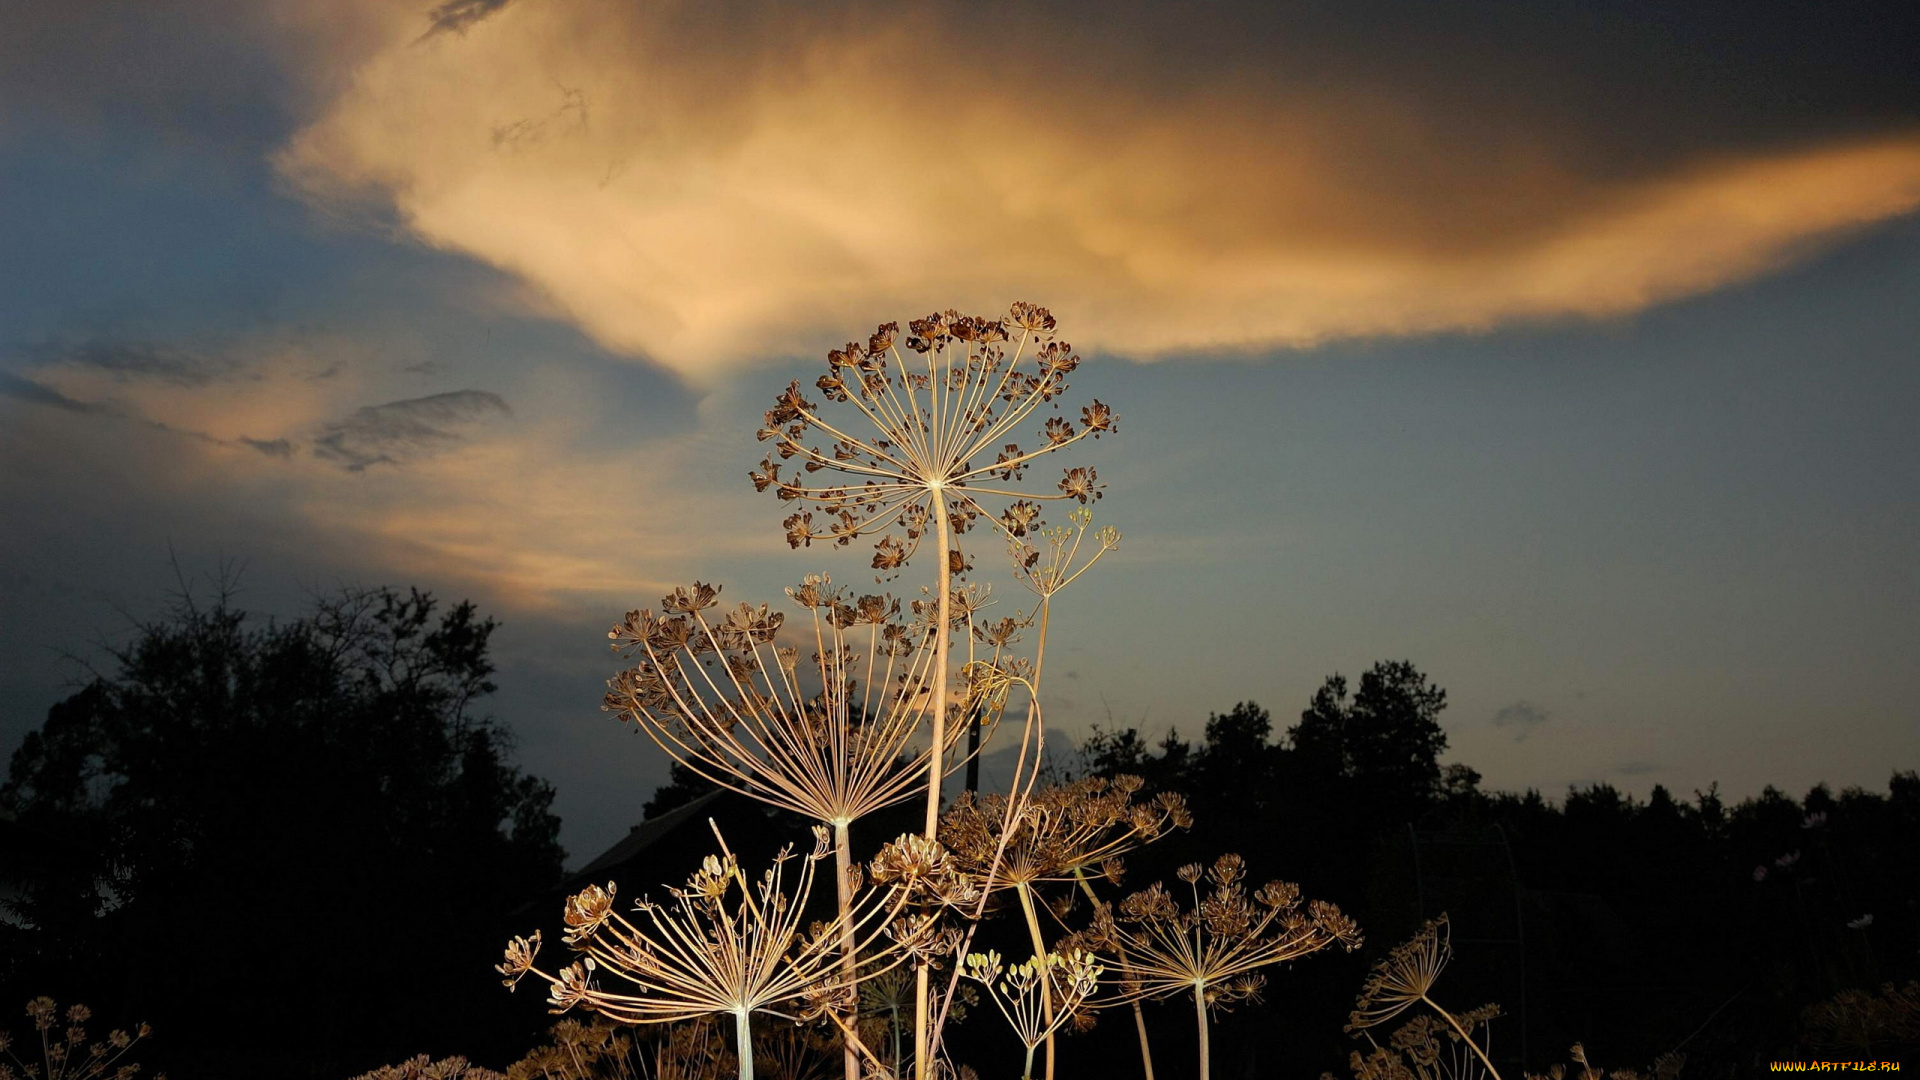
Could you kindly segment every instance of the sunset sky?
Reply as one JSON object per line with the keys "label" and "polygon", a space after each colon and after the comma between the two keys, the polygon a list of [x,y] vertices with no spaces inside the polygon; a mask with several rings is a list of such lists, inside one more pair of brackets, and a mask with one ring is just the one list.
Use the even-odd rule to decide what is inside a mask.
{"label": "sunset sky", "polygon": [[609,622],[694,577],[761,601],[813,569],[868,581],[860,551],[787,550],[777,504],[748,485],[760,413],[789,379],[813,380],[827,348],[938,308],[997,314],[1015,299],[1047,304],[1086,359],[1075,386],[1115,405],[1122,428],[1093,458],[1109,488],[1097,510],[1126,542],[1058,611],[1052,715],[1072,736],[1107,722],[1197,733],[1207,714],[1251,697],[1288,724],[1326,675],[1408,658],[1449,691],[1450,754],[1508,790],[1607,781],[1628,790],[1869,785],[1920,763],[1920,12],[1914,3],[1393,2],[1180,5],[571,0],[206,0],[196,3],[23,0],[0,15],[0,753],[9,753],[109,642],[165,606],[176,579],[244,561],[243,604],[284,617],[337,583],[419,585],[499,617],[497,714],[519,732],[521,763],[555,782],[575,865],[617,839],[666,770],[658,752],[599,713]]}

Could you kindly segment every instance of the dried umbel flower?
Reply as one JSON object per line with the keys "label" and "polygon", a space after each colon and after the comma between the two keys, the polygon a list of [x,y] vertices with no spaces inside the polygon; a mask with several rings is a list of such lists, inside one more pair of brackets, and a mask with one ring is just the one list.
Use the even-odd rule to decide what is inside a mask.
{"label": "dried umbel flower", "polygon": [[[915,979],[903,968],[884,973],[862,982],[859,993],[859,1030],[862,1042],[876,1049],[884,1059],[862,1075],[877,1080],[905,1075],[905,1040],[909,1039],[915,1004]],[[961,985],[951,1006],[950,1017],[956,1022],[965,1020],[970,1007],[978,1005],[978,995],[970,985]]]}
{"label": "dried umbel flower", "polygon": [[359,1076],[353,1080],[510,1080],[508,1075],[471,1064],[463,1057],[457,1056],[436,1060],[424,1053],[406,1061],[381,1067]]}
{"label": "dried umbel flower", "polygon": [[[1034,492],[1014,488],[1037,458],[1116,430],[1115,413],[1097,400],[1082,409],[1079,428],[1060,415],[1033,430],[1041,441],[1028,451],[1015,441],[1044,405],[1056,411],[1080,360],[1069,344],[1056,340],[1054,316],[1035,304],[1015,303],[1003,318],[965,316],[950,310],[912,321],[904,342],[897,323],[882,324],[868,339],[828,353],[829,371],[814,384],[825,404],[810,400],[797,381],[779,395],[757,436],[775,449],[750,476],[756,488],[802,505],[784,522],[789,543],[797,548],[822,539],[845,545],[861,535],[878,535],[872,566],[884,575],[898,572],[929,537],[935,541],[935,627],[946,628],[951,615],[950,577],[969,566],[953,540],[982,522],[1013,539],[1039,526],[1037,503],[1053,500],[1094,501],[1102,492],[1092,468],[1068,468],[1055,490]],[[936,766],[928,779],[926,835],[933,836],[939,811],[938,760],[945,751],[947,638],[937,632],[932,725]],[[822,471],[839,479],[815,484],[811,475]],[[999,515],[986,504],[1013,500]],[[798,469],[783,477],[783,463],[797,460]]]}
{"label": "dried umbel flower", "polygon": [[[603,706],[638,726],[672,757],[716,784],[837,827],[912,797],[938,756],[917,740],[936,685],[945,683],[935,663],[934,635],[892,622],[900,603],[887,596],[848,596],[824,575],[812,575],[788,593],[811,617],[803,639],[812,659],[805,681],[800,676],[799,649],[772,644],[786,621],[784,614],[742,604],[721,618],[708,617],[718,589],[700,584],[665,598],[660,611],[635,610],[609,632],[614,648],[641,661],[611,681]],[[1007,697],[984,691],[963,696],[957,721],[996,724]],[[963,723],[953,723],[945,734],[945,752],[956,742]]]}
{"label": "dried umbel flower", "polygon": [[1067,953],[1052,952],[1031,958],[1027,963],[1004,967],[999,953],[990,950],[967,955],[964,975],[986,987],[987,993],[1027,1050],[1022,1079],[1032,1080],[1034,1050],[1074,1016],[1096,992],[1104,970],[1090,953],[1078,950]]}
{"label": "dried umbel flower", "polygon": [[[677,761],[722,787],[821,820],[833,829],[837,900],[844,917],[852,898],[849,824],[863,816],[910,798],[928,777],[942,778],[962,761],[951,754],[962,732],[997,726],[1012,679],[998,667],[999,649],[972,665],[966,691],[949,711],[946,705],[945,640],[926,619],[917,627],[896,623],[902,605],[887,595],[851,596],[824,575],[810,575],[787,593],[808,615],[801,642],[812,660],[803,680],[799,647],[776,645],[785,615],[743,604],[717,617],[718,587],[697,584],[664,597],[658,611],[636,610],[610,632],[615,647],[642,661],[610,682],[605,706],[639,727]],[[922,720],[943,715],[930,742],[921,742]],[[853,1020],[852,979],[848,979],[841,1020]],[[853,964],[854,941],[842,936],[843,963]]]}
{"label": "dried umbel flower", "polygon": [[[104,1040],[90,1040],[84,1024],[93,1017],[90,1009],[81,1003],[70,1006],[63,1013],[53,998],[42,996],[31,999],[24,1010],[38,1039],[24,1039],[16,1044],[10,1033],[0,1029],[0,1080],[131,1080],[140,1070],[140,1066],[124,1059],[133,1046],[150,1035],[153,1030],[143,1022],[131,1030],[113,1029]],[[36,1056],[27,1047],[36,1040],[40,1049]],[[30,1062],[23,1054],[39,1059]],[[155,1080],[166,1080],[163,1072]]]}
{"label": "dried umbel flower", "polygon": [[[877,537],[871,566],[883,576],[900,572],[926,539],[934,541],[934,581],[928,601],[916,612],[930,632],[933,656],[924,711],[930,720],[929,764],[925,772],[925,838],[936,836],[950,732],[966,729],[970,754],[980,748],[980,702],[999,708],[1006,686],[971,678],[961,708],[977,714],[949,717],[949,632],[976,610],[969,594],[956,599],[951,581],[973,565],[954,540],[982,523],[1013,540],[1042,527],[1037,506],[1045,501],[1093,502],[1103,493],[1092,467],[1070,467],[1052,490],[1027,491],[1018,486],[1038,458],[1116,429],[1112,409],[1097,400],[1081,409],[1078,428],[1067,415],[1035,417],[1043,406],[1058,412],[1071,374],[1081,363],[1068,344],[1055,340],[1055,320],[1044,308],[1020,302],[1001,318],[970,317],[948,310],[913,321],[903,342],[897,324],[884,324],[863,344],[855,342],[828,354],[829,371],[814,384],[824,403],[810,400],[797,381],[780,394],[757,435],[774,449],[749,476],[757,489],[800,504],[783,524],[792,547],[828,540],[843,546],[864,535]],[[931,994],[923,967],[916,986],[916,1072],[926,1080],[940,1023],[925,1023]],[[1029,704],[1029,737],[1035,734],[1038,707]],[[1040,440],[1023,450],[1018,440],[1029,431]],[[989,644],[997,651],[1011,640],[1005,634]]]}
{"label": "dried umbel flower", "polygon": [[[953,851],[954,863],[990,891],[1012,888],[1018,899],[1036,956],[1047,951],[1032,890],[1037,883],[1084,881],[1085,871],[1119,876],[1119,856],[1173,828],[1188,828],[1192,823],[1183,798],[1172,793],[1137,801],[1142,782],[1138,777],[1124,775],[1111,779],[1096,777],[1007,796],[992,794],[980,799],[969,793],[961,796],[942,819],[941,837]],[[1042,984],[1040,1005],[1047,1024],[1048,1066],[1054,1064],[1052,1033],[1058,1027],[1050,990]]]}
{"label": "dried umbel flower", "polygon": [[1025,532],[1009,538],[1009,548],[1017,575],[1025,586],[1043,598],[1050,598],[1082,575],[1105,554],[1119,547],[1121,535],[1117,529],[1107,526],[1091,533],[1093,546],[1084,560],[1079,557],[1087,539],[1093,515],[1089,508],[1077,507],[1068,514],[1069,525],[1036,529],[1030,538]]}
{"label": "dried umbel flower", "polygon": [[1825,1050],[1859,1050],[1879,1044],[1920,1043],[1920,981],[1909,981],[1903,987],[1891,982],[1883,983],[1878,993],[1860,989],[1848,989],[1803,1010],[1801,1020],[1806,1039],[1813,1047]]}
{"label": "dried umbel flower", "polygon": [[863,1041],[873,1047],[884,1047],[890,1050],[889,1069],[896,1077],[900,1074],[903,1057],[902,1037],[908,1030],[914,1007],[914,988],[912,976],[903,969],[897,969],[863,982],[859,988],[860,1030]]}
{"label": "dried umbel flower", "polygon": [[[883,324],[865,343],[852,342],[828,354],[829,371],[814,386],[833,411],[809,399],[796,381],[779,395],[757,436],[776,451],[749,474],[756,488],[806,507],[786,520],[789,542],[797,548],[824,539],[845,546],[858,536],[887,533],[876,547],[874,567],[884,572],[899,569],[938,522],[961,534],[981,520],[1009,535],[1022,535],[1034,520],[1033,500],[1094,501],[1102,494],[1093,468],[1068,468],[1053,492],[1023,492],[1010,488],[1037,458],[1117,429],[1113,410],[1097,400],[1081,409],[1078,428],[1064,415],[1052,415],[1032,432],[1039,440],[1029,451],[1013,441],[1043,405],[1058,413],[1068,377],[1081,363],[1069,344],[1054,340],[1055,320],[1042,308],[1020,302],[998,320],[944,311],[910,322],[910,336],[900,343],[898,323]],[[1026,504],[996,516],[981,500],[1006,497]],[[813,483],[811,473],[839,474],[838,482]],[[784,477],[782,463],[795,460],[798,468]]]}
{"label": "dried umbel flower", "polygon": [[[1491,1004],[1456,1014],[1440,1006],[1431,996],[1432,989],[1451,958],[1450,924],[1445,914],[1426,922],[1412,939],[1395,947],[1368,975],[1345,1030],[1365,1037],[1374,1045],[1371,1054],[1351,1053],[1349,1062],[1358,1080],[1387,1080],[1405,1071],[1402,1055],[1424,1074],[1471,1075],[1474,1058],[1496,1080],[1500,1077],[1485,1049],[1490,1021],[1499,1015],[1499,1007]],[[1422,1002],[1432,1011],[1414,1017],[1390,1034],[1386,1048],[1373,1039],[1372,1031]]]}
{"label": "dried umbel flower", "polygon": [[[568,943],[585,957],[550,975],[534,965],[539,939],[514,938],[498,968],[511,986],[530,973],[549,983],[549,1001],[556,1014],[580,1007],[621,1023],[650,1024],[726,1015],[736,1019],[736,1052],[741,1080],[753,1077],[752,1014],[763,1013],[795,1021],[815,1003],[852,991],[856,981],[899,965],[915,941],[888,934],[890,923],[900,916],[909,889],[900,885],[875,891],[836,920],[803,933],[801,918],[811,893],[817,863],[828,857],[828,833],[817,827],[815,850],[800,857],[785,849],[758,881],[750,884],[722,839],[722,854],[708,857],[682,888],[669,889],[670,903],[639,902],[633,921],[614,909],[612,890],[591,887],[567,901]],[[843,932],[852,933],[863,965],[845,968],[836,954]],[[633,993],[604,989],[597,982],[604,972],[632,985]],[[790,888],[785,871],[797,857],[801,870]]]}
{"label": "dried umbel flower", "polygon": [[1099,905],[1085,940],[1128,957],[1127,971],[1111,1003],[1194,994],[1200,1051],[1200,1080],[1210,1077],[1209,1011],[1222,1011],[1258,992],[1259,984],[1249,979],[1262,968],[1308,955],[1337,944],[1353,950],[1362,941],[1356,924],[1333,905],[1319,901],[1302,903],[1297,885],[1271,881],[1249,896],[1244,884],[1245,864],[1237,855],[1225,855],[1206,868],[1194,863],[1178,873],[1191,892],[1191,906],[1183,906],[1159,883],[1125,898],[1117,911],[1109,904]]}
{"label": "dried umbel flower", "polygon": [[980,883],[940,842],[912,834],[906,834],[885,845],[869,866],[871,880],[878,884],[898,884],[909,888],[917,901],[942,907],[963,908],[976,903],[980,896]]}
{"label": "dried umbel flower", "polygon": [[1007,796],[963,794],[943,817],[940,836],[962,869],[998,889],[1044,882],[1073,882],[1086,871],[1103,876],[1112,860],[1175,829],[1189,828],[1193,821],[1183,796],[1164,792],[1146,800],[1138,797],[1142,784],[1138,777],[1124,775],[1113,778],[1094,777],[1033,790],[1010,815]]}
{"label": "dried umbel flower", "polygon": [[1345,1030],[1350,1033],[1386,1023],[1411,1006],[1424,1000],[1451,959],[1450,924],[1446,915],[1425,922],[1413,938],[1395,947],[1386,957],[1375,964],[1365,982]]}
{"label": "dried umbel flower", "polygon": [[[588,1024],[568,1017],[551,1028],[549,1044],[536,1048],[506,1069],[505,1080],[700,1080],[734,1075],[738,1069],[738,1060],[720,1022],[710,1018],[638,1028],[596,1020]],[[776,1059],[775,1067],[766,1070],[772,1077],[782,1077],[778,1064],[782,1050],[778,1034],[756,1033],[755,1060]]]}

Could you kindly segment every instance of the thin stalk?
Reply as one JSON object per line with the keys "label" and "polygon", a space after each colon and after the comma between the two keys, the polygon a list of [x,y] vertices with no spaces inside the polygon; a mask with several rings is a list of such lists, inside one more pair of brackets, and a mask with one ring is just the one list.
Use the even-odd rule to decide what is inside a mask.
{"label": "thin stalk", "polygon": [[[944,490],[937,486],[932,493],[937,542],[936,554],[935,645],[931,734],[932,742],[929,753],[928,796],[924,835],[927,840],[937,840],[941,790],[944,778],[943,756],[947,702],[949,631],[951,601],[949,521]],[[917,967],[915,978],[915,1080],[928,1080],[931,1074],[930,1017],[930,969],[925,963]]]}
{"label": "thin stalk", "polygon": [[1022,1080],[1032,1080],[1032,1067],[1035,1048],[1033,1044],[1026,1045],[1025,1060],[1022,1075]]}
{"label": "thin stalk", "polygon": [[1210,1080],[1210,1060],[1209,1027],[1203,983],[1196,982],[1194,988],[1198,1034],[1199,1071],[1197,1080]]}
{"label": "thin stalk", "polygon": [[896,998],[894,1004],[890,1005],[890,1030],[892,1046],[892,1076],[899,1076],[902,1056],[901,1037],[901,1020],[899,1006]]}
{"label": "thin stalk", "polygon": [[914,1043],[916,1080],[930,1080],[929,1032],[927,1023],[930,1001],[930,974],[928,965],[920,964],[916,966],[915,977]]}
{"label": "thin stalk", "polygon": [[1046,1080],[1053,1080],[1055,1061],[1055,1051],[1053,1025],[1054,1019],[1054,1010],[1051,998],[1051,978],[1045,963],[1047,952],[1029,886],[1026,882],[1016,882],[1015,887],[1029,930],[1036,960],[1041,969],[1040,984],[1043,1018],[1047,1026],[1044,1042],[1047,1050],[1046,1059]]}
{"label": "thin stalk", "polygon": [[736,1012],[736,1041],[739,1070],[738,1074],[739,1080],[754,1080],[752,1040],[748,1010],[743,1009]]}
{"label": "thin stalk", "polygon": [[[1015,763],[1001,835],[973,911],[967,918],[966,930],[956,957],[967,956],[992,891],[994,878],[1000,867],[1007,842],[1013,832],[1011,826],[1038,777],[1039,762],[1037,755],[1032,771],[1026,769],[1026,754],[1033,744],[1036,725],[1044,738],[1044,724],[1036,698],[1029,701],[1025,732],[1022,736],[1019,754]],[[953,967],[940,1011],[932,1025],[934,1046],[940,1045],[948,1015],[963,968],[962,964],[956,963]],[[1023,774],[1027,777],[1025,790],[1020,786]]]}
{"label": "thin stalk", "polygon": [[[847,986],[847,1011],[850,1025],[858,1022],[858,993],[856,943],[850,912],[853,905],[849,830],[846,821],[834,823],[837,899],[841,924],[840,941],[842,974]],[[860,1064],[858,1054],[849,1042],[844,1047],[844,1064],[845,1080],[860,1080]]]}
{"label": "thin stalk", "polygon": [[[1148,1034],[1141,1003],[1137,998],[1129,1003],[1135,1020],[1144,1072],[1146,1080],[1154,1080],[1154,1071]],[[1076,867],[1074,872],[1081,889],[1088,897],[1091,903],[1098,904],[1099,900],[1081,869]],[[1124,947],[1117,947],[1116,951],[1123,973],[1129,977],[1133,975],[1128,953]]]}
{"label": "thin stalk", "polygon": [[1451,1014],[1423,994],[1421,1000],[1425,1002],[1443,1017],[1460,1037],[1474,1052],[1480,1059],[1494,1080],[1500,1080],[1500,1074],[1469,1033],[1463,1030]]}
{"label": "thin stalk", "polygon": [[[1050,613],[1050,596],[1043,595],[1040,604],[1040,625],[1035,657],[1034,675],[1028,686],[1030,693],[1026,725],[1012,778],[1001,837],[979,899],[969,920],[962,946],[957,955],[963,958],[970,947],[990,896],[994,877],[1022,805],[1038,779],[1045,739],[1045,727],[1039,704],[1040,679],[1044,657]],[[932,1025],[934,1045],[939,1044],[963,965],[955,963],[940,1012]],[[1025,792],[1021,790],[1021,780],[1030,743],[1034,752],[1033,770],[1027,776]],[[1039,735],[1037,742],[1033,738],[1037,727]]]}
{"label": "thin stalk", "polygon": [[944,491],[935,489],[933,501],[937,537],[936,610],[934,673],[928,794],[924,832],[925,839],[936,840],[944,776],[943,759],[948,691],[949,625],[951,616],[950,525]]}

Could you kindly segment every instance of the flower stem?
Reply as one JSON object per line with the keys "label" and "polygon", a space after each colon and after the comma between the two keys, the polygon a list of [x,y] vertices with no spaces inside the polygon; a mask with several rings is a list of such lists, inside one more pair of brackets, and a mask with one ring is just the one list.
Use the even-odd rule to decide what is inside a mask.
{"label": "flower stem", "polygon": [[894,1075],[898,1077],[900,1070],[902,1057],[901,1038],[901,1021],[899,1005],[897,1003],[890,1006],[890,1031],[892,1043],[892,1066]]}
{"label": "flower stem", "polygon": [[1194,990],[1198,1036],[1199,1062],[1198,1080],[1210,1080],[1210,1061],[1209,1028],[1204,985],[1196,983]]}
{"label": "flower stem", "polygon": [[1014,884],[1029,929],[1036,962],[1040,969],[1040,980],[1041,1000],[1047,1033],[1044,1040],[1047,1049],[1046,1060],[1046,1080],[1053,1080],[1055,1056],[1054,1035],[1054,1011],[1051,995],[1051,975],[1046,965],[1047,952],[1029,886],[1025,881]]}
{"label": "flower stem", "polygon": [[1423,994],[1421,1000],[1425,1002],[1443,1017],[1480,1059],[1486,1067],[1493,1080],[1501,1080],[1499,1072],[1467,1031],[1463,1030],[1453,1016]]}
{"label": "flower stem", "polygon": [[950,623],[951,619],[950,526],[944,493],[936,490],[933,501],[938,546],[935,607],[935,651],[933,671],[931,730],[932,742],[929,753],[928,793],[924,833],[925,839],[936,840],[944,775],[943,758],[946,733]]}
{"label": "flower stem", "polygon": [[[1129,1003],[1135,1020],[1144,1072],[1144,1080],[1155,1080],[1148,1033],[1140,1000],[1136,999]],[[1097,905],[1099,900],[1081,868],[1077,867],[1073,871],[1081,888],[1091,902]],[[1133,973],[1129,956],[1124,947],[1117,947],[1116,951],[1124,974],[1130,977]]]}
{"label": "flower stem", "polygon": [[736,1013],[736,1044],[739,1067],[738,1080],[754,1080],[752,1040],[748,1010],[741,1010]]}
{"label": "flower stem", "polygon": [[[947,702],[949,650],[949,623],[951,618],[950,527],[944,491],[935,487],[932,500],[936,527],[936,589],[934,617],[935,651],[933,671],[931,734],[932,744],[929,751],[928,796],[924,835],[927,840],[936,840],[944,774],[943,759]],[[919,964],[915,979],[915,1080],[930,1080],[933,1054],[930,1042],[930,972],[927,964]]]}
{"label": "flower stem", "polygon": [[[848,823],[841,821],[834,824],[836,878],[838,911],[841,923],[840,940],[842,976],[847,985],[845,1004],[849,1026],[858,1024],[858,995],[856,941],[850,913],[853,901],[852,894],[850,844]],[[844,1066],[845,1080],[860,1080],[860,1060],[850,1040],[844,1047]]]}

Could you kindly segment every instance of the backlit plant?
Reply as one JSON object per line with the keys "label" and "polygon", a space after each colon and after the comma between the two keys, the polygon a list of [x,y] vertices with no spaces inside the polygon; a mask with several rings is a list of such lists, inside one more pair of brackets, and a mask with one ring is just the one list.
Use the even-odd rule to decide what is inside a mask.
{"label": "backlit plant", "polygon": [[1116,912],[1110,904],[1099,907],[1086,940],[1107,950],[1124,951],[1130,961],[1110,1002],[1192,995],[1198,1035],[1200,1080],[1210,1078],[1209,1015],[1257,998],[1264,984],[1263,968],[1306,956],[1337,944],[1350,950],[1360,946],[1359,927],[1335,906],[1318,900],[1302,903],[1298,885],[1272,880],[1250,894],[1244,886],[1245,866],[1239,855],[1222,855],[1210,868],[1191,863],[1177,872],[1191,892],[1191,905],[1182,906],[1160,883],[1125,898]]}
{"label": "backlit plant", "polygon": [[[808,1047],[837,1043],[846,1080],[895,1075],[968,1075],[946,1052],[944,1028],[983,988],[1026,1046],[1029,1074],[1043,1044],[1048,1078],[1055,1070],[1052,1036],[1065,1023],[1086,1020],[1104,984],[1119,989],[1107,1003],[1132,1002],[1149,1080],[1153,1074],[1138,999],[1195,991],[1206,1071],[1206,1011],[1252,993],[1256,968],[1356,937],[1339,912],[1271,885],[1249,901],[1230,857],[1215,866],[1211,893],[1190,914],[1127,902],[1116,918],[1092,883],[1119,883],[1125,853],[1191,821],[1182,798],[1166,792],[1147,798],[1132,777],[1039,787],[1046,732],[1041,689],[1053,601],[1120,542],[1117,530],[1093,527],[1090,507],[1104,492],[1092,465],[1066,464],[1055,482],[1027,485],[1038,459],[1115,431],[1114,411],[1096,400],[1067,413],[1068,381],[1082,363],[1045,309],[1023,302],[998,319],[940,312],[836,349],[810,392],[796,381],[778,396],[757,434],[772,450],[750,475],[755,487],[796,505],[782,524],[792,547],[872,539],[871,568],[881,580],[901,575],[927,543],[935,553],[928,582],[911,601],[857,593],[814,574],[787,592],[805,618],[793,622],[767,604],[720,607],[718,586],[696,583],[628,615],[609,635],[635,665],[610,681],[605,705],[711,783],[820,822],[811,855],[784,855],[753,885],[724,846],[667,904],[641,903],[633,919],[615,909],[615,885],[589,888],[566,901],[566,941],[583,956],[553,973],[535,967],[540,935],[514,939],[500,968],[510,985],[530,973],[547,982],[555,1011],[581,1008],[620,1023],[700,1026],[704,1070],[754,1075],[756,1050],[769,1067],[766,1032],[799,1033]],[[1010,967],[971,946],[996,894],[1018,897],[1035,959]],[[999,610],[990,585],[961,579],[979,568],[959,539],[974,531],[995,534],[1032,606]],[[924,794],[924,829],[891,841],[865,866],[853,862],[849,832],[856,822]],[[977,797],[979,756],[1017,694],[1025,715],[1005,792]],[[1076,889],[1095,902],[1096,924],[1049,947],[1037,911],[1070,906]],[[834,853],[836,916],[804,928],[799,917],[829,849]],[[943,781],[966,765],[969,793],[941,817]],[[712,1024],[733,1020],[734,1051],[715,1050]],[[1048,502],[1071,503],[1063,521],[1043,520]]]}
{"label": "backlit plant", "polygon": [[[140,1072],[140,1066],[125,1059],[133,1046],[151,1035],[151,1027],[141,1022],[131,1030],[113,1029],[102,1039],[91,1038],[85,1025],[93,1018],[90,1007],[77,1003],[62,1011],[51,997],[41,996],[28,1001],[25,1010],[33,1029],[33,1035],[16,1043],[11,1033],[0,1029],[0,1080],[129,1080]],[[163,1072],[155,1080],[166,1080]]]}
{"label": "backlit plant", "polygon": [[[850,976],[838,961],[839,922],[803,931],[802,916],[814,882],[816,864],[829,854],[826,830],[816,829],[816,849],[802,856],[784,850],[758,881],[750,884],[731,852],[709,857],[683,888],[670,890],[670,902],[640,901],[635,921],[616,911],[614,886],[591,886],[567,900],[565,941],[583,957],[550,974],[534,966],[541,944],[539,933],[510,943],[499,969],[510,989],[530,972],[549,984],[549,1001],[556,1014],[580,1006],[620,1023],[647,1024],[729,1016],[735,1021],[738,1073],[742,1080],[754,1077],[752,1016],[760,1012],[794,1021],[817,1011],[817,1003],[846,988],[837,981]],[[853,913],[851,929],[870,969],[852,975],[879,973],[904,961],[915,933],[902,934],[893,922],[907,889],[898,887],[870,894],[871,903]],[[601,971],[630,983],[634,992],[607,990],[597,983]],[[785,879],[786,865],[797,857],[801,868],[791,889]]]}
{"label": "backlit plant", "polygon": [[[1492,1022],[1502,1013],[1497,1003],[1457,1012],[1438,1004],[1432,990],[1453,956],[1448,916],[1441,914],[1375,964],[1364,983],[1345,1030],[1357,1038],[1366,1038],[1370,1050],[1350,1052],[1349,1065],[1356,1080],[1502,1080],[1490,1057]],[[1524,1073],[1526,1080],[1677,1080],[1686,1056],[1673,1051],[1659,1056],[1650,1070],[1619,1069],[1603,1070],[1591,1062],[1583,1045],[1575,1042],[1570,1052],[1574,1068],[1554,1064],[1545,1074]],[[1411,1010],[1414,1014],[1387,1035],[1384,1046],[1375,1036],[1375,1031]]]}
{"label": "backlit plant", "polygon": [[[1026,1049],[1021,1080],[1032,1080],[1034,1050],[1075,1015],[1081,1006],[1096,992],[1103,969],[1091,954],[1081,951],[1037,955],[1025,963],[1004,967],[998,952],[989,951],[967,955],[964,975],[985,987],[987,994]],[[1053,1002],[1053,989],[1058,988],[1059,1002]]]}
{"label": "backlit plant", "polygon": [[[1116,429],[1114,411],[1096,399],[1082,408],[1079,428],[1064,416],[1049,416],[1029,450],[1015,440],[1042,406],[1058,406],[1081,359],[1055,335],[1056,321],[1045,308],[1017,302],[1003,319],[968,316],[949,310],[911,321],[902,353],[898,323],[882,324],[866,341],[829,352],[828,370],[814,385],[826,405],[808,399],[796,380],[778,397],[757,436],[775,449],[750,476],[756,488],[801,505],[783,523],[789,543],[796,548],[824,539],[845,546],[858,537],[878,535],[871,567],[885,575],[898,573],[928,537],[935,541],[935,578],[926,615],[935,631],[924,837],[936,837],[950,721],[949,713],[949,631],[955,626],[953,577],[971,566],[954,539],[983,523],[1016,543],[1041,526],[1039,502],[1057,499],[1088,505],[1103,494],[1093,467],[1067,467],[1052,491],[1024,491],[1015,486],[1038,458]],[[929,1025],[929,970],[922,964],[916,975],[916,1071],[924,1080],[937,1034]],[[815,484],[813,476],[824,471],[836,480]]]}
{"label": "backlit plant", "polygon": [[[1088,871],[1116,881],[1121,877],[1121,856],[1175,828],[1189,828],[1192,820],[1182,796],[1165,791],[1150,799],[1135,799],[1143,784],[1138,777],[1124,775],[1111,779],[1095,777],[1032,791],[1019,801],[1017,812],[1009,812],[1016,797],[991,794],[979,798],[964,794],[943,817],[941,837],[959,864],[991,889],[1012,889],[1016,894],[1036,956],[1048,955],[1033,889],[1039,884],[1084,882]],[[1039,982],[1039,1001],[1047,1026],[1048,1065],[1053,1062],[1056,1007],[1048,982]]]}

